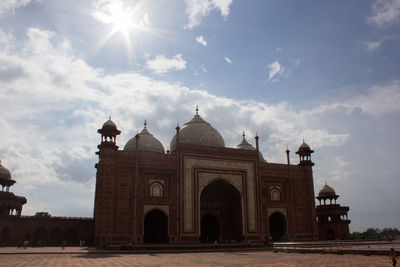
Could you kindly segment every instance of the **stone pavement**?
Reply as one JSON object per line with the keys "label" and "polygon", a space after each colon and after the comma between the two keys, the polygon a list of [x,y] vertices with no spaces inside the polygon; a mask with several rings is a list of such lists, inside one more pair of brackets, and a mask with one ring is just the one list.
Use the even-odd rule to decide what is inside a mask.
{"label": "stone pavement", "polygon": [[8,254],[18,250],[14,248],[1,248],[0,253],[4,253],[0,256],[0,266],[88,266],[92,267],[97,266],[161,266],[165,267],[172,266],[188,267],[193,266],[199,267],[208,266],[228,266],[232,267],[247,266],[304,266],[308,267],[319,266],[325,266],[329,267],[340,266],[364,266],[377,267],[388,266],[392,266],[388,256],[339,255],[333,254],[319,254],[283,253],[285,252],[274,253],[270,251],[235,251],[195,253],[154,253],[133,254],[85,253],[85,249],[77,248],[67,248],[60,254],[61,248],[53,248],[53,254],[36,254],[41,252],[42,249],[44,253],[52,253],[50,248],[28,248],[26,252],[20,250],[21,254]]}

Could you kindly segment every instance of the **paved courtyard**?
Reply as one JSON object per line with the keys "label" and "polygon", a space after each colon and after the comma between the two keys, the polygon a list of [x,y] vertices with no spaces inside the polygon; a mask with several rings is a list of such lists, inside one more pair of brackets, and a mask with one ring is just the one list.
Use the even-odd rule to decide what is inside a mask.
{"label": "paved courtyard", "polygon": [[92,266],[163,266],[178,266],[182,267],[191,266],[275,266],[305,266],[309,267],[316,266],[371,266],[391,266],[389,257],[381,256],[345,255],[323,254],[313,254],[258,252],[248,251],[236,252],[180,253],[154,253],[132,254],[70,254],[66,253],[60,254],[31,254],[27,253],[17,254],[4,254],[0,256],[0,266]]}

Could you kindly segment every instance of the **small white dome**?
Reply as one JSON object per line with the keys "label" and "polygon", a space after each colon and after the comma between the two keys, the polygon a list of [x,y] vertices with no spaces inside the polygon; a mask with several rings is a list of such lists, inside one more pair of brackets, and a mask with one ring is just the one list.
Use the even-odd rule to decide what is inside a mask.
{"label": "small white dome", "polygon": [[[256,148],[251,145],[251,144],[246,141],[245,137],[245,133],[243,131],[243,138],[240,144],[239,144],[235,147],[238,149],[252,150],[256,151]],[[261,161],[265,161],[265,159],[264,159],[262,154],[259,150],[259,157]]]}
{"label": "small white dome", "polygon": [[236,146],[237,149],[243,149],[252,150],[256,150],[256,148],[255,148],[249,143],[244,139],[243,139],[241,143]]}
{"label": "small white dome", "polygon": [[[187,122],[180,130],[179,135],[179,142],[182,143],[201,145],[209,146],[222,147],[226,147],[223,139],[219,132],[214,128],[207,122],[202,119],[197,113],[191,121]],[[176,133],[171,141],[170,146],[171,150],[176,150]]]}
{"label": "small white dome", "polygon": [[[139,133],[139,139],[138,150],[141,151],[146,151],[155,152],[159,153],[164,154],[164,148],[160,141],[156,138],[146,129],[147,124],[145,121],[145,126],[143,130]],[[136,149],[136,137],[132,137],[126,144],[124,148],[124,151],[135,151]]]}

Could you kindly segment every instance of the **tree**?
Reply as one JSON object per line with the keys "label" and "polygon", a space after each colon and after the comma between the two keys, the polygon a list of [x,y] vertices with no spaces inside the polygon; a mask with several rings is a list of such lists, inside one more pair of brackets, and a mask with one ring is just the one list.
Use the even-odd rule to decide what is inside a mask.
{"label": "tree", "polygon": [[36,212],[35,215],[37,217],[51,217],[50,213],[46,212]]}

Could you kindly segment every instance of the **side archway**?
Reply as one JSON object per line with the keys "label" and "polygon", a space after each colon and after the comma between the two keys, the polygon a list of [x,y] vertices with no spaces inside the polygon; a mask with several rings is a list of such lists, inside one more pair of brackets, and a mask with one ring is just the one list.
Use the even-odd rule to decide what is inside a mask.
{"label": "side archway", "polygon": [[287,233],[286,226],[286,219],[284,215],[279,212],[274,212],[269,218],[269,223],[270,237],[271,235],[273,241],[282,241],[284,237]]}
{"label": "side archway", "polygon": [[162,211],[158,209],[154,209],[146,214],[144,221],[144,237],[143,241],[146,243],[164,243],[168,242],[168,218]]}

